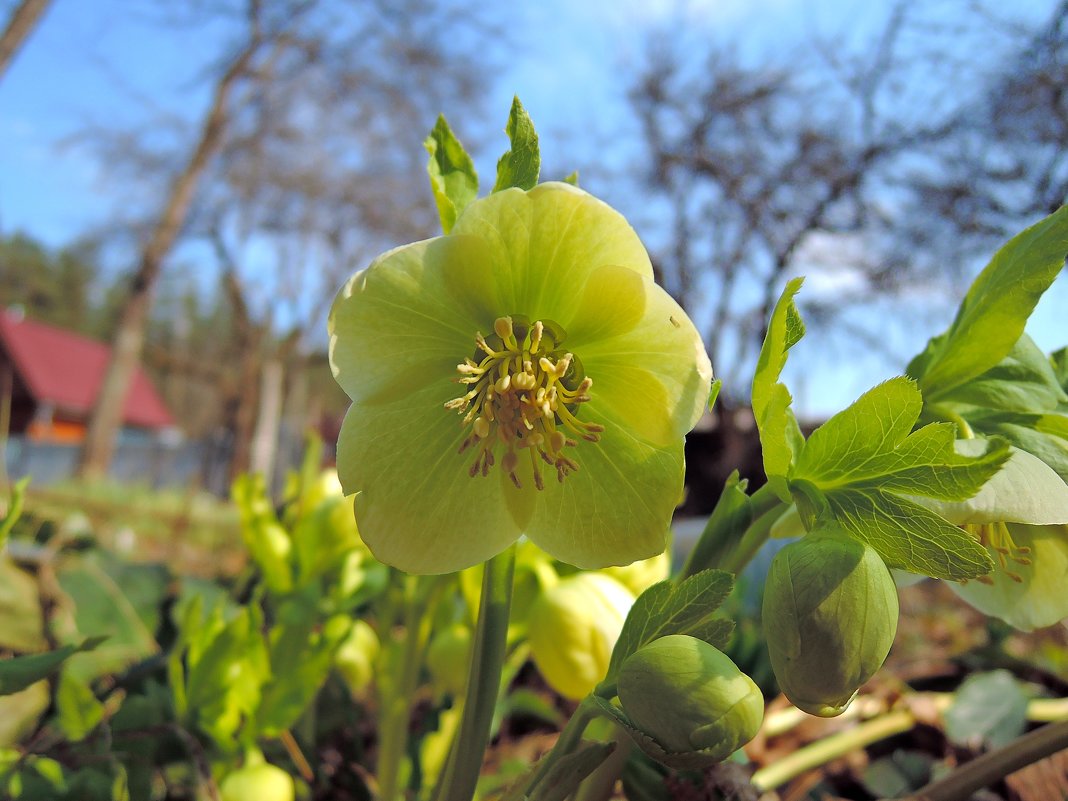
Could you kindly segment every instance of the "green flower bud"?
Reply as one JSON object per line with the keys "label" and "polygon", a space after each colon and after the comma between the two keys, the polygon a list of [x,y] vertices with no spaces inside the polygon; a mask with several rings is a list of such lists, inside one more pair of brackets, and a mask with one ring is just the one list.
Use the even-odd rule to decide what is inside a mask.
{"label": "green flower bud", "polygon": [[463,694],[469,667],[472,637],[471,630],[462,624],[456,624],[436,633],[428,648],[426,659],[428,668],[435,686],[440,692],[450,694],[457,697]]}
{"label": "green flower bud", "polygon": [[379,640],[374,630],[364,620],[356,620],[349,634],[339,647],[335,657],[335,665],[353,695],[358,695],[369,685],[374,675],[374,666],[380,650]]}
{"label": "green flower bud", "polygon": [[249,764],[227,775],[220,784],[220,801],[295,801],[295,786],[292,777],[285,771],[264,761],[257,764]]}
{"label": "green flower bud", "polygon": [[565,578],[542,593],[531,608],[528,635],[532,656],[539,670],[552,688],[567,698],[579,700],[589,693],[606,674],[612,652],[635,597],[619,582],[602,574],[582,572]]}
{"label": "green flower bud", "polygon": [[636,728],[653,742],[637,738],[639,744],[653,757],[670,764],[693,767],[721,762],[755,736],[763,720],[763,697],[757,685],[723,653],[704,641],[686,635],[669,635],[645,645],[623,662],[618,677],[618,695],[624,712]]}
{"label": "green flower bud", "polygon": [[301,517],[296,525],[293,536],[304,578],[323,574],[338,567],[346,554],[355,549],[365,556],[370,556],[360,536],[354,516],[352,499],[341,496],[329,496]]}
{"label": "green flower bud", "polygon": [[327,468],[320,473],[316,480],[305,487],[301,503],[306,510],[313,510],[321,503],[329,499],[337,499],[345,496],[336,469],[332,468]]}
{"label": "green flower bud", "polygon": [[881,667],[894,640],[899,611],[896,587],[888,569],[873,549],[853,539],[823,532],[808,535],[782,549],[772,561],[765,587],[762,617],[773,669],[782,691],[797,707],[813,715],[832,717],[842,713],[855,696],[857,690]]}

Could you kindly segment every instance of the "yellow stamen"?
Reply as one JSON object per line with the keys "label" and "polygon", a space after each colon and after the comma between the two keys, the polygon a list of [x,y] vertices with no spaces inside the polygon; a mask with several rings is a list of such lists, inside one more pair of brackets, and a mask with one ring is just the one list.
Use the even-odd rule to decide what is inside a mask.
{"label": "yellow stamen", "polygon": [[[1023,576],[1009,569],[1011,562],[1027,567],[1033,563],[1030,558],[1031,550],[1028,546],[1018,546],[1014,541],[1010,531],[1004,522],[981,524],[969,524],[961,527],[996,557],[996,565],[1005,576],[1016,583],[1023,583]],[[994,580],[989,575],[976,578],[981,584],[992,585]]]}
{"label": "yellow stamen", "polygon": [[476,355],[457,365],[459,383],[469,385],[471,391],[443,405],[463,415],[463,424],[472,428],[460,447],[460,453],[475,447],[476,455],[469,471],[471,476],[486,475],[495,463],[494,451],[498,443],[506,448],[500,464],[517,488],[522,486],[517,474],[519,449],[529,450],[533,481],[537,489],[544,489],[538,459],[555,468],[559,482],[580,466],[575,460],[564,455],[564,448],[575,448],[579,440],[569,437],[567,431],[586,441],[597,442],[605,427],[577,419],[577,405],[590,401],[591,377],[566,379],[574,364],[573,354],[558,350],[558,329],[538,321],[529,326],[510,317],[496,319],[493,328],[496,335],[488,340],[479,333],[475,335]]}

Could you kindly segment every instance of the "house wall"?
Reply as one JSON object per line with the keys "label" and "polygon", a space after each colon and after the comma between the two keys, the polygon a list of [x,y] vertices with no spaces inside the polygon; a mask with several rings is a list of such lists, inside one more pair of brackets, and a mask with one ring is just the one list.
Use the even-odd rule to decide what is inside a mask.
{"label": "house wall", "polygon": [[79,444],[84,441],[87,428],[82,421],[66,420],[54,416],[49,419],[38,415],[37,419],[32,420],[25,430],[26,437],[32,441],[71,444]]}

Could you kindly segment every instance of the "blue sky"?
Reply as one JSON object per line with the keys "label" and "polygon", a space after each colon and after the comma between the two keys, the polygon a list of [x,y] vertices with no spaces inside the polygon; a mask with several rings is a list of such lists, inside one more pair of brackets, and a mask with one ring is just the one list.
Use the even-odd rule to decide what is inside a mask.
{"label": "blue sky", "polygon": [[[101,174],[93,157],[72,138],[93,123],[115,127],[134,125],[158,110],[179,119],[196,118],[208,100],[201,77],[224,32],[161,28],[152,0],[55,0],[41,24],[0,81],[0,232],[23,230],[57,247],[107,220],[135,195]],[[771,52],[798,27],[829,37],[849,38],[880,22],[888,3],[861,4],[842,0],[693,0],[679,3],[666,0],[552,0],[517,4],[514,30],[522,37],[511,65],[491,80],[489,109],[499,109],[502,124],[513,94],[519,94],[538,127],[547,164],[581,166],[584,186],[598,192],[597,163],[624,164],[633,154],[622,78],[624,65],[640,58],[642,36],[651,27],[681,19],[692,37],[736,37],[757,59],[762,51]],[[949,322],[954,308],[949,306],[923,326],[893,326],[886,336],[903,361],[895,366],[880,358],[860,358],[846,343],[804,342],[786,374],[803,414],[820,415],[835,411],[868,387],[902,369],[906,359]],[[1068,308],[1068,288],[1063,277],[1037,311],[1031,331],[1043,348],[1052,349],[1067,343],[1062,309]],[[603,182],[606,199],[626,209],[634,198],[612,198],[610,182]],[[1040,19],[1050,4],[1037,1],[1022,5]],[[478,160],[480,174],[493,175],[493,155]],[[0,15],[6,16],[13,0],[0,0]],[[461,135],[472,122],[453,120]],[[641,234],[640,214],[634,220]]]}

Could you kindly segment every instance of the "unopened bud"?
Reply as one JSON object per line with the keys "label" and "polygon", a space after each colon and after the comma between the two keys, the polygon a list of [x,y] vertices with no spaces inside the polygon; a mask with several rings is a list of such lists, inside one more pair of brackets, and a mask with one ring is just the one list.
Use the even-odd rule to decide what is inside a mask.
{"label": "unopened bud", "polygon": [[813,715],[832,717],[842,713],[855,696],[858,689],[882,666],[895,637],[899,609],[895,584],[884,562],[871,547],[843,535],[816,532],[784,547],[772,562],[765,587],[762,618],[773,669],[782,691],[797,707]]}

